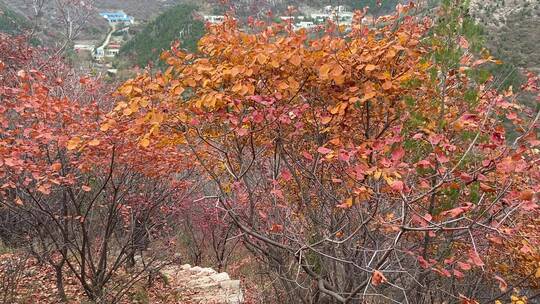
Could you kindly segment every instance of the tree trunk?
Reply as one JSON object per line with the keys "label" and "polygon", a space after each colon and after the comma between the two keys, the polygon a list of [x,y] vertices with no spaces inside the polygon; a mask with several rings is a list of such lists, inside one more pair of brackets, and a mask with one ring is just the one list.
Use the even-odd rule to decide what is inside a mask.
{"label": "tree trunk", "polygon": [[59,297],[62,302],[67,302],[67,297],[65,291],[63,279],[62,265],[60,266],[55,266],[56,280],[56,285]]}

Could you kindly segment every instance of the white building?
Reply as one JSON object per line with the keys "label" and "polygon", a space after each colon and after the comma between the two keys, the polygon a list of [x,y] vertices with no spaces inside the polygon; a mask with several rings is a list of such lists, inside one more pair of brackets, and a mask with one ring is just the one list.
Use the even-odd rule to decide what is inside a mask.
{"label": "white building", "polygon": [[102,60],[105,56],[105,51],[103,47],[97,47],[99,48],[95,48],[92,53],[92,58],[93,56],[94,60]]}
{"label": "white building", "polygon": [[299,22],[293,25],[295,30],[304,29],[312,29],[316,27],[317,25],[312,22],[308,21],[301,21],[303,22]]}
{"label": "white building", "polygon": [[218,24],[224,22],[225,18],[225,16],[219,15],[204,15],[203,17],[205,21],[214,24]]}
{"label": "white building", "polygon": [[95,47],[95,44],[88,43],[82,42],[76,42],[74,45],[74,50],[79,51],[93,51]]}
{"label": "white building", "polygon": [[134,18],[128,15],[123,11],[119,10],[121,11],[109,12],[103,12],[99,14],[106,19],[110,24],[116,24],[120,23],[127,24],[133,24],[134,22]]}

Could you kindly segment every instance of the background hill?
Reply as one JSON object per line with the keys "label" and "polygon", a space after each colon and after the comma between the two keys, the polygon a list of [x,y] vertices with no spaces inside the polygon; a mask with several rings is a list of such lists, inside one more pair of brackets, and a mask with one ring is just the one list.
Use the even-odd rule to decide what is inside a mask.
{"label": "background hill", "polygon": [[470,6],[471,15],[475,18],[475,20],[484,26],[487,36],[486,43],[494,55],[517,68],[523,68],[532,70],[536,72],[540,72],[540,50],[537,45],[540,40],[540,2],[536,0],[491,0],[487,1],[473,0]]}
{"label": "background hill", "polygon": [[26,29],[30,27],[28,20],[22,15],[10,8],[4,3],[0,0],[0,32],[8,33],[12,34],[19,33]]}
{"label": "background hill", "polygon": [[179,4],[169,9],[141,28],[137,30],[133,38],[121,48],[120,55],[120,64],[144,66],[149,62],[154,62],[159,58],[159,54],[165,49],[169,48],[172,41],[179,39],[182,43],[182,47],[186,48],[191,51],[195,51],[197,46],[198,41],[204,32],[204,22],[194,19],[195,6],[188,4]]}

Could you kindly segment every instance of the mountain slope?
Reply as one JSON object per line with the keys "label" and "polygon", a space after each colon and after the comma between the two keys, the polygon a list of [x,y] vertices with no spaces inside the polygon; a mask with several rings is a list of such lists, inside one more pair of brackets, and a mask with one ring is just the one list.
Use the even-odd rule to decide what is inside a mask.
{"label": "mountain slope", "polygon": [[30,28],[30,25],[26,18],[13,10],[9,8],[2,2],[0,2],[0,31],[5,33],[14,34],[20,33],[26,29]]}
{"label": "mountain slope", "polygon": [[473,0],[470,5],[471,15],[481,24],[486,28],[489,39],[487,41],[488,46],[495,56],[514,66],[540,72],[540,50],[537,45],[540,40],[540,2],[533,0],[491,0],[487,1],[479,0]]}
{"label": "mountain slope", "polygon": [[155,62],[158,58],[161,51],[170,47],[171,42],[178,39],[182,42],[182,47],[186,48],[191,51],[196,51],[197,43],[204,33],[204,26],[203,22],[193,18],[193,13],[196,7],[191,5],[181,4],[166,11],[149,23],[131,40],[122,47],[120,53],[121,61],[126,61],[140,66],[144,66],[149,62]]}

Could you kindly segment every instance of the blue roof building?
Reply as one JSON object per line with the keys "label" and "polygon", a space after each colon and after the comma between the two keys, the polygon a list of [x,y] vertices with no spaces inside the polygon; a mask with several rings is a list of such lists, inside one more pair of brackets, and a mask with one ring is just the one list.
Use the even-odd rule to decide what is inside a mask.
{"label": "blue roof building", "polygon": [[118,11],[114,12],[103,12],[99,14],[106,19],[109,23],[132,23],[134,22],[134,18],[130,16],[128,16],[125,12],[121,11]]}

